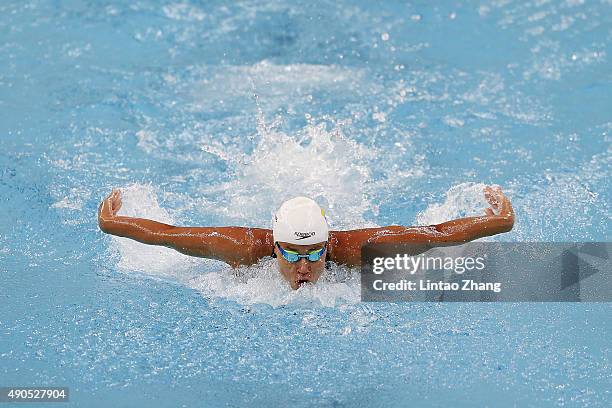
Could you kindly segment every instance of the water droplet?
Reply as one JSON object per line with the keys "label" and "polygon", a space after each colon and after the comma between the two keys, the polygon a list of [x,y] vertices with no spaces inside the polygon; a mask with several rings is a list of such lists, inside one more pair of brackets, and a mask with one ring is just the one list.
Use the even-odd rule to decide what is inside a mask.
{"label": "water droplet", "polygon": [[374,120],[378,121],[378,122],[382,123],[386,121],[386,117],[385,113],[381,112],[374,112],[372,116]]}

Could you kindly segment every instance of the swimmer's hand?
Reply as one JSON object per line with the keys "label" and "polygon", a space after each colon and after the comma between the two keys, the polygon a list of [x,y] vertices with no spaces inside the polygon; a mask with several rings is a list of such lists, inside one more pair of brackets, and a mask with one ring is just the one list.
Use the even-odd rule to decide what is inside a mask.
{"label": "swimmer's hand", "polygon": [[122,204],[121,197],[121,192],[117,189],[113,189],[111,193],[103,200],[99,207],[98,212],[98,222],[101,229],[104,230],[104,226],[115,218]]}
{"label": "swimmer's hand", "polygon": [[484,194],[486,199],[491,206],[490,208],[486,208],[485,211],[486,215],[492,217],[499,217],[504,218],[511,229],[514,223],[514,214],[512,206],[509,199],[504,195],[500,187],[495,185],[496,186],[486,186],[484,189]]}

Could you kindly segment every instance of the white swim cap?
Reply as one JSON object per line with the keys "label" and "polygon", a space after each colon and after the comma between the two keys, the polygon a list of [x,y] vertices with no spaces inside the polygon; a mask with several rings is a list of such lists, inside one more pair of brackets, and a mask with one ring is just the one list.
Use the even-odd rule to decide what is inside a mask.
{"label": "white swim cap", "polygon": [[285,202],[281,205],[273,219],[273,237],[275,242],[283,242],[301,245],[309,245],[327,241],[329,231],[324,211],[311,199],[304,197],[296,197]]}

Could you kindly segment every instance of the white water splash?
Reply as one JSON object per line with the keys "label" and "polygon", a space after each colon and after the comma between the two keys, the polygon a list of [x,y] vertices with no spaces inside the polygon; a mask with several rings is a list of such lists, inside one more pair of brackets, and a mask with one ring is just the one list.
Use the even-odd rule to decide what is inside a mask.
{"label": "white water splash", "polygon": [[470,183],[464,183],[454,186],[447,191],[445,201],[439,205],[438,203],[429,205],[427,209],[417,215],[417,223],[420,225],[428,225],[441,223],[450,220],[468,216],[485,215],[484,209],[490,207],[484,196],[484,189],[486,185],[482,183]]}
{"label": "white water splash", "polygon": [[199,291],[205,296],[221,297],[233,300],[241,304],[247,305],[259,303],[268,304],[275,307],[291,304],[321,305],[327,307],[334,307],[340,304],[352,304],[360,302],[360,283],[358,271],[352,271],[343,267],[333,266],[331,270],[325,270],[317,283],[304,285],[297,290],[292,290],[287,282],[283,280],[278,270],[277,261],[271,258],[266,258],[256,265],[235,270],[225,267],[218,271],[203,274],[190,280],[188,286]]}
{"label": "white water splash", "polygon": [[301,195],[309,197],[318,202],[326,212],[331,227],[336,229],[365,227],[375,225],[364,219],[364,213],[377,207],[367,199],[371,186],[367,162],[373,158],[376,152],[344,137],[339,126],[328,131],[326,123],[308,125],[294,136],[290,136],[265,125],[260,116],[259,142],[251,154],[232,158],[230,162],[236,174],[235,178],[221,186],[211,186],[212,192],[221,190],[225,204],[219,207],[224,216],[239,223],[254,223],[268,227],[273,214],[283,201]]}
{"label": "white water splash", "polygon": [[[113,246],[120,254],[120,260],[117,266],[120,270],[141,273],[155,277],[176,280],[182,280],[188,277],[196,259],[165,247],[148,245],[127,238],[112,236]],[[119,211],[118,215],[145,218],[173,225],[174,221],[167,211],[159,206],[156,193],[151,185],[133,184],[121,189],[122,195],[122,206]]]}

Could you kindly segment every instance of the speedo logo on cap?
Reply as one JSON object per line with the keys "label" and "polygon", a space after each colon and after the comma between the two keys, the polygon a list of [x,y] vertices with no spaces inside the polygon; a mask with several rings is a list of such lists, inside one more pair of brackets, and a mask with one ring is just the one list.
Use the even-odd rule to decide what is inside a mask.
{"label": "speedo logo on cap", "polygon": [[294,234],[298,237],[295,239],[299,240],[306,239],[316,235],[314,231],[311,232],[294,232]]}

